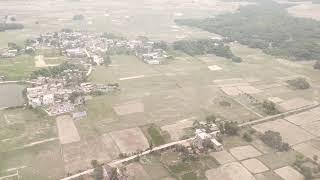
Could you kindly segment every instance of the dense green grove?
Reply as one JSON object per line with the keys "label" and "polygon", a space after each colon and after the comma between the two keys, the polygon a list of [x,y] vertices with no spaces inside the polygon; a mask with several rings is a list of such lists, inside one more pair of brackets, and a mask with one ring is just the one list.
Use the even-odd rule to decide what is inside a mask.
{"label": "dense green grove", "polygon": [[55,66],[47,68],[42,68],[33,72],[31,75],[31,78],[35,78],[40,76],[45,77],[57,77],[61,75],[66,70],[72,70],[81,68],[76,65],[68,63],[64,63],[58,66]]}
{"label": "dense green grove", "polygon": [[241,58],[234,55],[230,49],[230,47],[226,45],[221,41],[208,39],[200,39],[198,40],[185,40],[177,41],[173,43],[173,48],[176,50],[182,51],[187,54],[192,56],[199,55],[210,54],[214,54],[217,56],[223,57],[231,59],[236,62],[241,62],[242,60]]}
{"label": "dense green grove", "polygon": [[303,60],[320,59],[320,22],[311,19],[303,18],[297,18],[289,15],[284,7],[272,1],[262,0],[257,3],[257,4],[241,7],[238,12],[220,15],[214,18],[209,18],[200,20],[198,19],[175,20],[177,24],[184,25],[195,26],[203,29],[212,32],[225,36],[229,41],[237,41],[250,47],[262,49],[265,53],[282,57],[288,57],[294,60]]}

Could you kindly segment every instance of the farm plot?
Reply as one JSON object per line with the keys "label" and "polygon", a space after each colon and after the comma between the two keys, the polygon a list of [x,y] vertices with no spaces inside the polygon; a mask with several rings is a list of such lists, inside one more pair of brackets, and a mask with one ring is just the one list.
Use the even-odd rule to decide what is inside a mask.
{"label": "farm plot", "polygon": [[229,180],[240,180],[238,179],[245,180],[255,180],[255,179],[247,169],[243,167],[240,163],[236,162],[232,162],[224,165],[216,169],[211,169],[205,172],[207,179],[210,180],[214,180],[218,179]]}
{"label": "farm plot", "polygon": [[162,126],[161,128],[163,131],[167,131],[170,135],[171,140],[178,140],[184,136],[185,135],[185,131],[183,131],[187,128],[192,127],[193,123],[193,122],[192,118],[190,121],[189,119],[187,120],[180,121],[174,124]]}
{"label": "farm plot", "polygon": [[150,177],[143,167],[142,166],[141,164],[134,162],[135,163],[130,163],[130,164],[126,166],[126,170],[127,174],[131,177],[134,177],[134,179],[141,180],[149,180],[150,178]]}
{"label": "farm plot", "polygon": [[186,117],[189,117],[199,111],[198,108],[194,108],[192,102],[197,103],[188,98],[181,89],[176,89],[167,90],[156,93],[152,93],[151,95],[144,98],[145,107],[145,111],[148,117],[155,122],[157,122],[160,126],[164,124],[170,124],[174,122],[178,121]]}
{"label": "farm plot", "polygon": [[269,170],[270,169],[263,164],[263,163],[256,159],[247,159],[249,160],[245,160],[241,162],[243,166],[247,168],[250,172],[255,174],[264,172]]}
{"label": "farm plot", "polygon": [[315,104],[311,101],[307,100],[303,98],[295,98],[288,100],[281,103],[279,105],[281,109],[281,110],[286,111],[288,111],[304,107],[309,106]]}
{"label": "farm plot", "polygon": [[285,166],[287,167],[283,167],[276,170],[274,172],[279,175],[279,176],[285,180],[303,180],[305,179],[303,175],[301,174],[296,170],[290,166]]}
{"label": "farm plot", "polygon": [[306,157],[311,158],[309,159],[313,159],[314,155],[318,156],[319,158],[320,154],[320,150],[314,145],[312,141],[308,141],[308,142],[303,143],[293,146],[293,149],[302,154]]}
{"label": "farm plot", "polygon": [[316,121],[314,122],[313,122],[306,124],[301,125],[301,127],[307,131],[308,132],[314,135],[315,136],[320,136],[320,121]]}
{"label": "farm plot", "polygon": [[57,126],[59,134],[59,139],[61,144],[66,144],[80,141],[80,137],[78,133],[77,129],[71,116],[67,115],[63,115],[65,116],[61,116],[57,117],[56,122],[57,120]]}
{"label": "farm plot", "polygon": [[263,133],[269,130],[279,132],[281,135],[285,143],[286,142],[290,144],[290,145],[294,145],[299,143],[307,141],[313,138],[314,136],[307,132],[303,129],[295,125],[294,125],[287,121],[282,119],[278,119],[278,120],[271,121],[263,123],[256,125],[253,126],[253,128],[262,133]]}
{"label": "farm plot", "polygon": [[116,106],[113,108],[116,113],[120,116],[125,115],[136,113],[143,113],[144,111],[144,104],[142,102],[138,101],[129,101],[131,102],[127,102],[123,104]]}
{"label": "farm plot", "polygon": [[147,138],[144,135],[142,131],[138,128],[130,128],[132,129],[127,129],[123,130],[110,132],[109,134],[112,138],[119,148],[121,153],[125,153],[128,154],[147,149],[149,146]]}
{"label": "farm plot", "polygon": [[307,124],[320,120],[320,117],[318,113],[314,111],[307,111],[297,114],[286,117],[284,118],[287,120],[292,123],[294,123],[294,124],[299,126],[302,125]]}
{"label": "farm plot", "polygon": [[299,153],[293,150],[289,150],[291,151],[281,152],[273,152],[266,154],[263,155],[257,158],[260,161],[269,168],[273,170],[276,169],[286,166],[289,164],[293,164],[295,162],[296,158],[296,157]]}
{"label": "farm plot", "polygon": [[236,79],[232,80],[231,78],[231,80],[236,82],[237,83],[230,84],[226,83],[216,82],[221,89],[224,93],[230,96],[237,96],[243,94],[257,94],[262,92],[262,90],[258,89],[257,88],[249,84],[248,81],[259,81],[257,80],[244,80],[240,79],[238,80]]}
{"label": "farm plot", "polygon": [[222,165],[225,164],[230,163],[235,161],[235,160],[231,154],[229,152],[225,151],[222,151],[218,152],[214,152],[210,153],[210,157],[211,155],[218,163]]}
{"label": "farm plot", "polygon": [[79,142],[62,145],[62,152],[65,168],[67,172],[75,172],[80,169],[90,168],[90,164],[91,160],[97,160],[101,162],[109,162],[112,160],[117,158],[119,154],[117,147],[111,138],[105,135],[101,137],[100,136],[83,139]]}
{"label": "farm plot", "polygon": [[230,152],[236,159],[241,160],[242,160],[255,157],[262,155],[262,153],[261,153],[256,149],[252,146],[250,145],[246,145],[248,146],[243,146],[235,147],[230,149]]}

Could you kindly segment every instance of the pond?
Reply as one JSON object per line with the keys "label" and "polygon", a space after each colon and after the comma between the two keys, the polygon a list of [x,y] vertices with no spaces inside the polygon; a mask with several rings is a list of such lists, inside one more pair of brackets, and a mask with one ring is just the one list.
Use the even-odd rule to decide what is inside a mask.
{"label": "pond", "polygon": [[24,90],[26,86],[25,85],[15,84],[0,84],[0,109],[11,107],[19,106],[23,105],[25,101],[23,95],[23,90]]}

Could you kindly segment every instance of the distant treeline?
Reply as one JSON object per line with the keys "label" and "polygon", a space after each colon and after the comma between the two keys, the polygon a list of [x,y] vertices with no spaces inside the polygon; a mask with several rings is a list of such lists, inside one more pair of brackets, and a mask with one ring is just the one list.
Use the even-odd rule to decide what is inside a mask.
{"label": "distant treeline", "polygon": [[304,18],[297,18],[289,15],[283,6],[272,1],[266,0],[257,1],[257,4],[241,7],[239,11],[235,13],[231,13],[220,15],[214,18],[201,19],[194,19],[176,20],[176,23],[182,25],[195,26],[203,29],[212,32],[222,35],[231,41],[237,41],[250,47],[262,49],[265,53],[277,56],[288,57],[294,60],[305,60],[320,59],[320,22],[315,20]]}
{"label": "distant treeline", "polygon": [[24,28],[24,25],[17,23],[0,23],[0,32],[3,31],[9,30],[22,29]]}
{"label": "distant treeline", "polygon": [[198,40],[185,40],[177,41],[173,43],[173,48],[176,50],[184,51],[183,52],[192,56],[197,55],[211,54],[215,54],[217,56],[224,57],[230,59],[231,59],[236,62],[241,62],[242,60],[241,58],[234,55],[230,49],[230,47],[226,45],[221,41],[217,40],[205,39],[200,39]]}
{"label": "distant treeline", "polygon": [[[307,0],[310,1],[315,4],[319,4],[320,2],[320,0]],[[304,2],[301,0],[288,0],[291,2]]]}

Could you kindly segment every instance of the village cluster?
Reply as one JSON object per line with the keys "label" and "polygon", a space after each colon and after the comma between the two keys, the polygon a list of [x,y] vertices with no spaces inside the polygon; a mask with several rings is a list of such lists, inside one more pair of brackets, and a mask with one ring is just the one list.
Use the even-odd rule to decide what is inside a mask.
{"label": "village cluster", "polygon": [[[101,84],[94,84],[86,82],[81,83],[75,86],[70,86],[64,78],[58,79],[46,77],[39,77],[32,82],[37,85],[26,89],[26,95],[28,100],[28,104],[34,108],[40,107],[47,112],[49,116],[53,116],[61,114],[68,113],[75,111],[75,107],[84,104],[85,100],[89,99],[91,94],[104,94],[112,92],[119,90],[119,84],[109,84],[105,85]],[[86,115],[86,113],[73,113],[73,116],[76,117]]]}
{"label": "village cluster", "polygon": [[[34,53],[38,50],[45,49],[51,49],[66,57],[74,64],[80,65],[84,69],[70,69],[66,68],[56,77],[46,76],[40,73],[32,77],[31,81],[35,86],[27,89],[26,94],[28,100],[28,104],[34,108],[41,107],[51,116],[62,114],[75,111],[75,106],[83,104],[84,100],[84,96],[94,93],[108,93],[119,89],[119,84],[106,84],[108,85],[85,83],[85,77],[90,75],[93,65],[101,65],[111,63],[109,55],[115,54],[128,53],[132,54],[136,56],[146,63],[151,64],[162,64],[168,57],[167,53],[163,50],[155,47],[155,42],[143,40],[128,40],[108,34],[81,32],[77,32],[66,29],[59,32],[41,34],[38,38],[28,39],[25,43],[25,48],[22,48],[15,44],[10,44],[7,49],[2,50],[1,57],[7,58],[14,57],[20,54],[26,53],[30,54]],[[72,87],[68,82],[73,82]]]}
{"label": "village cluster", "polygon": [[[36,49],[40,46],[42,47],[44,46],[48,48],[55,48],[59,50],[61,54],[65,54],[68,58],[88,58],[91,64],[98,65],[108,64],[108,55],[119,54],[123,53],[132,54],[136,56],[146,63],[149,64],[161,64],[169,57],[166,51],[156,46],[156,42],[151,41],[147,40],[127,40],[123,38],[105,33],[96,33],[80,32],[68,30],[65,30],[60,32],[48,33],[43,34],[36,39],[30,40],[25,50]],[[14,50],[9,49],[6,53],[9,53]]]}

